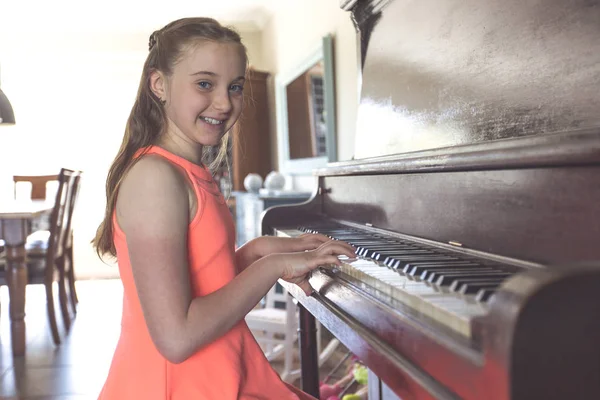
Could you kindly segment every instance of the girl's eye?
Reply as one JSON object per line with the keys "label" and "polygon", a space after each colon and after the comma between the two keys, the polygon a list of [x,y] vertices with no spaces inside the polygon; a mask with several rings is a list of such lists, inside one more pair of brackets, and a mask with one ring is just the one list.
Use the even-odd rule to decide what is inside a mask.
{"label": "girl's eye", "polygon": [[243,85],[237,84],[235,84],[230,87],[231,92],[232,91],[237,92],[242,92],[243,90]]}
{"label": "girl's eye", "polygon": [[210,82],[206,81],[200,81],[199,83],[198,81],[198,86],[204,89],[210,89],[212,86]]}

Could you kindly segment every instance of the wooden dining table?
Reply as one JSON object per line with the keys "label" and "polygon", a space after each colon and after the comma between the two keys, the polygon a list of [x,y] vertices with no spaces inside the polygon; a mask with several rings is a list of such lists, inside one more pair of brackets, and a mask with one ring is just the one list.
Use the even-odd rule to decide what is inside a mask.
{"label": "wooden dining table", "polygon": [[27,237],[31,232],[32,223],[45,215],[50,214],[54,206],[54,202],[43,200],[1,200],[0,205],[0,239],[5,240],[6,254],[6,278],[9,290],[9,309],[11,328],[11,336],[13,356],[24,356],[26,349],[25,302],[28,279],[27,262],[27,256],[25,245]]}

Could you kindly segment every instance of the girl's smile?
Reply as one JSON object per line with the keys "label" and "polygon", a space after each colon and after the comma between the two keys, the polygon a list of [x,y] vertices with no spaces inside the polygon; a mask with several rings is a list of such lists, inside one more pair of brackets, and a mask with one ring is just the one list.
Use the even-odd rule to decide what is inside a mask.
{"label": "girl's smile", "polygon": [[162,141],[162,145],[169,147],[169,141],[181,148],[194,148],[196,152],[204,146],[215,146],[231,128],[240,116],[243,106],[243,88],[245,81],[246,58],[240,46],[234,43],[222,43],[210,41],[202,41],[186,49],[184,57],[174,66],[173,73],[167,78],[165,111],[168,119],[167,133]]}

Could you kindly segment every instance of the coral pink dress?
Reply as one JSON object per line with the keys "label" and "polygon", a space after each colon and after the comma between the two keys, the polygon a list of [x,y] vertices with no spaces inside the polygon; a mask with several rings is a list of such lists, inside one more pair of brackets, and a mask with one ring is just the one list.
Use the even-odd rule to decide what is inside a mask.
{"label": "coral pink dress", "polygon": [[[131,268],[125,236],[113,215],[114,229],[114,242],[116,247],[120,274],[124,289],[122,324],[121,333],[105,384],[99,397],[100,400],[247,400],[251,399],[280,400],[305,400],[314,398],[282,381],[277,373],[268,362],[245,322],[241,321],[223,336],[202,348],[181,364],[172,364],[158,352],[149,334],[137,294]],[[234,224],[225,200],[208,170],[156,146],[150,146],[147,154],[156,154],[183,168],[193,184],[198,201],[198,211],[188,227],[190,278],[194,297],[206,295],[219,289],[231,281],[236,274]]]}

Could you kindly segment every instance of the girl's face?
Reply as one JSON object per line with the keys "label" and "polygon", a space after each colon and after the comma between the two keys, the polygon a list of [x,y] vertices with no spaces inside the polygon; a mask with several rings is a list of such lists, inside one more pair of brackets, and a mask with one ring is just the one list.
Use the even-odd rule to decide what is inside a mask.
{"label": "girl's face", "polygon": [[232,43],[223,43],[204,41],[189,48],[174,68],[168,84],[165,108],[168,119],[168,135],[175,135],[172,139],[202,146],[214,146],[233,125],[239,117],[242,111],[246,63],[244,52],[240,46]]}

